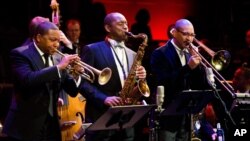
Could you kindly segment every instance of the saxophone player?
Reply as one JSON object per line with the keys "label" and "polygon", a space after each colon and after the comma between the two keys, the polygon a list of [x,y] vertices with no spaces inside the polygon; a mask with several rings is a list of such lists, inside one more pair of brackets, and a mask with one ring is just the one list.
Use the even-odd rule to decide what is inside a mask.
{"label": "saxophone player", "polygon": [[[94,123],[109,107],[122,105],[124,104],[122,98],[118,95],[124,85],[125,80],[131,70],[131,66],[133,63],[136,53],[127,47],[124,43],[127,37],[125,33],[128,31],[128,24],[126,18],[120,13],[115,12],[107,14],[104,20],[104,27],[107,33],[105,40],[84,46],[81,56],[82,61],[100,70],[108,66],[112,71],[112,75],[108,83],[104,85],[100,85],[96,80],[94,83],[85,82],[81,84],[80,92],[82,93],[87,100],[86,109],[86,122]],[[113,141],[117,140],[128,141],[133,141],[134,137],[134,128],[129,128],[121,131],[111,130],[106,131],[86,132],[86,141]],[[139,79],[146,79],[146,71],[143,66],[138,66],[134,71],[136,71],[136,77]]]}

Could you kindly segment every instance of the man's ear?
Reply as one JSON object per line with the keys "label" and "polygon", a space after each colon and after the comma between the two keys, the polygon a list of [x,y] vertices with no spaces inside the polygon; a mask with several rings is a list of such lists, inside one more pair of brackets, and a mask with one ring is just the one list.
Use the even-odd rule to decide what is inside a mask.
{"label": "man's ear", "polygon": [[37,34],[34,39],[38,42],[40,42],[42,37],[42,35],[41,34]]}
{"label": "man's ear", "polygon": [[172,28],[170,31],[170,35],[171,33],[173,37],[175,35],[177,30],[175,29],[177,28]]}
{"label": "man's ear", "polygon": [[111,28],[110,25],[106,24],[104,27],[107,32],[109,33]]}

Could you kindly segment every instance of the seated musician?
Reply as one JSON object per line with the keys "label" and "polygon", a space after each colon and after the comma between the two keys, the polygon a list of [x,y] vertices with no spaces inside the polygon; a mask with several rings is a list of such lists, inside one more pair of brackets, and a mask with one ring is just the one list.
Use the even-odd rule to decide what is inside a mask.
{"label": "seated musician", "polygon": [[[235,100],[229,93],[224,92],[224,91],[220,92],[221,99],[223,100],[224,104],[228,110],[228,115],[225,111],[225,109],[221,102],[218,100],[213,101],[213,107],[215,111],[217,118],[217,122],[221,123],[225,133],[225,138],[234,138],[233,134],[234,136],[235,129],[240,128],[244,128],[248,126],[249,126],[249,112],[246,111],[248,104],[245,102],[250,102],[249,99],[250,93],[249,95],[250,87],[250,67],[247,66],[247,64],[243,64],[243,65],[235,70],[234,75],[232,79],[232,86],[234,89],[236,96]],[[245,104],[242,104],[241,99],[244,99]],[[231,116],[231,120],[229,116],[229,114]]]}
{"label": "seated musician", "polygon": [[242,65],[243,66],[239,68],[235,71],[234,76],[232,81],[233,85],[234,88],[236,93],[245,93],[249,94],[250,90],[250,67],[246,66],[249,65],[245,63]]}
{"label": "seated musician", "polygon": [[232,80],[232,84],[235,90],[236,94],[236,99],[234,102],[235,106],[232,109],[231,113],[237,125],[237,127],[248,127],[249,123],[250,116],[249,112],[250,96],[250,67],[245,63],[235,71],[234,76]]}

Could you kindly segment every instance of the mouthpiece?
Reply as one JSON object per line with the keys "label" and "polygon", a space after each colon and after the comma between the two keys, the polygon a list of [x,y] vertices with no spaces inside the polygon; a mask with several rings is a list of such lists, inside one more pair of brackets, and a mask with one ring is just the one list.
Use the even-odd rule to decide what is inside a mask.
{"label": "mouthpiece", "polygon": [[125,31],[125,33],[127,36],[131,36],[134,37],[135,35],[133,33]]}
{"label": "mouthpiece", "polygon": [[143,33],[137,34],[139,35],[134,35],[134,34],[130,32],[124,31],[126,35],[133,38],[137,38],[146,39],[147,37],[147,35]]}

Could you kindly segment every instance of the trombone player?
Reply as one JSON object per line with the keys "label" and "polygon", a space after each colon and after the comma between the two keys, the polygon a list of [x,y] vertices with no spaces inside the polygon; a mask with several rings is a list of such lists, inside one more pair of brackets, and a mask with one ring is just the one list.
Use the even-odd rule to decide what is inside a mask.
{"label": "trombone player", "polygon": [[[174,28],[171,31],[173,37],[164,45],[154,50],[151,57],[151,66],[152,72],[156,79],[157,85],[163,85],[165,88],[163,108],[174,99],[175,96],[180,93],[184,90],[192,89],[199,90],[206,89],[208,86],[204,69],[200,64],[201,62],[201,57],[189,48],[195,36],[195,33],[193,25],[189,20],[185,19],[180,19],[176,21]],[[182,115],[169,115],[160,117],[160,124],[159,139],[162,141],[189,141],[191,132],[190,127],[190,122],[191,120],[189,114],[184,114]]]}

